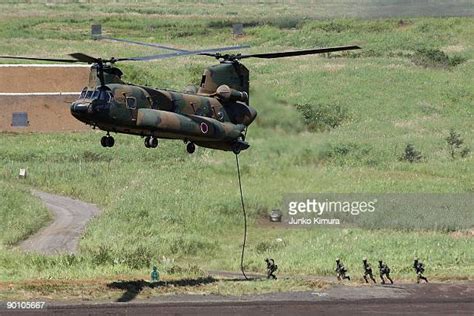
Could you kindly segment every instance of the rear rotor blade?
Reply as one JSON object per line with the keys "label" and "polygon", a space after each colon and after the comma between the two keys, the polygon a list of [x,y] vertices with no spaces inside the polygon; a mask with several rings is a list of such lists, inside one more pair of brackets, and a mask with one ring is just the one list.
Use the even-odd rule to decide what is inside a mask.
{"label": "rear rotor blade", "polygon": [[360,49],[360,46],[344,46],[334,47],[322,48],[302,50],[290,51],[283,52],[267,53],[252,54],[244,55],[237,56],[237,59],[252,58],[267,58],[265,59],[277,58],[297,56],[315,54],[327,53],[332,52],[349,50]]}
{"label": "rear rotor blade", "polygon": [[152,47],[164,49],[174,51],[183,52],[187,52],[188,50],[179,49],[159,44],[149,43],[135,41],[122,39],[115,38],[104,36],[103,36],[100,38],[113,41],[122,42],[138,45]]}
{"label": "rear rotor blade", "polygon": [[173,53],[162,54],[147,56],[136,57],[120,58],[114,59],[117,61],[146,61],[153,60],[170,58],[189,55],[202,55],[205,53],[224,51],[230,50],[241,49],[251,47],[248,45],[241,45],[239,46],[234,46],[218,48],[189,51],[181,51]]}
{"label": "rear rotor blade", "polygon": [[73,63],[79,62],[78,60],[72,59],[68,59],[48,58],[30,57],[16,56],[0,56],[0,58],[5,59],[10,59],[25,60],[44,61],[60,62]]}
{"label": "rear rotor blade", "polygon": [[255,58],[263,58],[267,59],[288,57],[305,55],[326,53],[340,51],[359,49],[362,49],[358,46],[353,45],[351,46],[345,46],[322,48],[312,49],[289,51],[283,52],[265,53],[249,54],[245,55],[239,54],[233,55],[219,54],[221,53],[212,54],[207,52],[199,54],[201,55],[210,56],[215,58],[220,59],[231,61],[254,57]]}

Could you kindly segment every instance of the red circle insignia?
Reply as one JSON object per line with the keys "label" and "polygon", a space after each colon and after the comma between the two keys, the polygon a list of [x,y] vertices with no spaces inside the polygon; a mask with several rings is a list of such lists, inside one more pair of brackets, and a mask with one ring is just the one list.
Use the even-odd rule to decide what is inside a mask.
{"label": "red circle insignia", "polygon": [[200,127],[201,131],[203,134],[207,134],[209,130],[209,129],[208,125],[204,122],[201,122]]}

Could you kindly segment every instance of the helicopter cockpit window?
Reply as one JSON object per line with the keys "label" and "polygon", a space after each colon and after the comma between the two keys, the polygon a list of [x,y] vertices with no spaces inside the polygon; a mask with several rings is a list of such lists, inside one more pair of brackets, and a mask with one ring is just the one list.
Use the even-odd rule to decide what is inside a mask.
{"label": "helicopter cockpit window", "polygon": [[102,101],[109,102],[110,102],[111,97],[111,93],[108,91],[103,90],[99,90],[98,99]]}
{"label": "helicopter cockpit window", "polygon": [[90,91],[87,91],[85,98],[88,99],[90,99],[92,96],[93,91],[92,90],[88,90]]}
{"label": "helicopter cockpit window", "polygon": [[202,88],[206,80],[206,75],[202,75],[201,83],[200,85]]}
{"label": "helicopter cockpit window", "polygon": [[136,107],[136,99],[133,97],[128,97],[127,96],[126,101],[127,108],[131,109],[135,109]]}
{"label": "helicopter cockpit window", "polygon": [[92,99],[97,99],[99,96],[99,91],[97,90],[95,90],[92,95]]}

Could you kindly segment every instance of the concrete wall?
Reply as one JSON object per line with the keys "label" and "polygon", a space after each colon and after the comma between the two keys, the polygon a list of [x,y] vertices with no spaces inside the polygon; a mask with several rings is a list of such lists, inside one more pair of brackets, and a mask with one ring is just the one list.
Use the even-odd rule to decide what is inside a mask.
{"label": "concrete wall", "polygon": [[[73,131],[86,130],[90,128],[72,117],[69,110],[70,104],[78,97],[81,90],[87,84],[89,73],[89,66],[51,65],[0,65],[0,131],[17,132],[39,132],[62,131]],[[29,127],[11,127],[12,116],[13,112],[28,112]]]}

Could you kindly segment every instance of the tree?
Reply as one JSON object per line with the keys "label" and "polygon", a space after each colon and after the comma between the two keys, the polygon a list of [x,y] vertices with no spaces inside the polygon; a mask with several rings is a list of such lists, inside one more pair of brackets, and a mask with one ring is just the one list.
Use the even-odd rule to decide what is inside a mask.
{"label": "tree", "polygon": [[445,139],[447,142],[450,153],[450,154],[453,160],[454,158],[455,160],[456,154],[459,150],[460,157],[464,158],[468,156],[471,150],[467,147],[462,148],[464,143],[464,141],[461,137],[460,133],[458,133],[453,129],[451,129],[450,132],[449,136]]}

